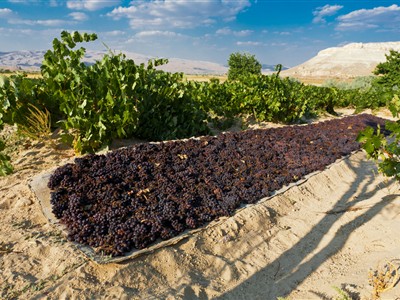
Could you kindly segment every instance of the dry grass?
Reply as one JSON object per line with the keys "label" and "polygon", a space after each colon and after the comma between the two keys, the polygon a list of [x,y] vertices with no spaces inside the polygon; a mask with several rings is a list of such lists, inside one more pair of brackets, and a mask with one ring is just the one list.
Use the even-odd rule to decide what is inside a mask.
{"label": "dry grass", "polygon": [[195,75],[185,74],[184,77],[186,80],[191,81],[206,82],[211,80],[209,79],[215,78],[220,80],[220,82],[223,82],[227,80],[227,76],[225,75]]}
{"label": "dry grass", "polygon": [[393,288],[399,281],[399,277],[398,266],[395,266],[393,263],[389,262],[382,267],[379,267],[375,270],[370,270],[368,275],[369,279],[369,284],[373,287],[372,295],[373,299],[380,299],[381,294]]}
{"label": "dry grass", "polygon": [[335,80],[333,81],[349,83],[353,81],[356,78],[349,78],[333,77],[329,77],[299,76],[295,76],[291,74],[286,74],[282,71],[281,76],[282,77],[290,77],[296,79],[301,82],[308,85],[313,85],[320,86],[324,84],[325,82]]}
{"label": "dry grass", "polygon": [[29,103],[28,108],[28,114],[24,118],[24,124],[19,125],[18,128],[19,132],[28,137],[34,139],[44,139],[48,137],[51,133],[51,119],[49,111],[47,109],[41,110],[35,106]]}
{"label": "dry grass", "polygon": [[[319,86],[323,85],[326,81],[330,80],[334,80],[340,82],[344,82],[348,83],[353,81],[354,79],[355,78],[350,78],[328,77],[319,77],[295,76],[289,75],[289,77],[296,79],[305,84],[310,85],[314,85]],[[211,78],[216,78],[220,80],[220,82],[223,82],[227,80],[227,75],[191,75],[185,74],[184,77],[187,80],[191,80],[201,82],[205,82],[210,81]],[[281,77],[285,77],[288,75],[282,74],[281,73]]]}

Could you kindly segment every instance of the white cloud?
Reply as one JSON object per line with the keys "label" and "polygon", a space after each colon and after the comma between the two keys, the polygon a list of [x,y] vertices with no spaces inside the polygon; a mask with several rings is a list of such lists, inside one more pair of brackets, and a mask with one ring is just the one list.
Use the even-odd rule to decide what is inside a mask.
{"label": "white cloud", "polygon": [[320,23],[326,23],[326,22],[325,18],[329,16],[335,15],[339,10],[343,8],[343,6],[339,5],[326,5],[322,7],[318,7],[313,13],[314,16],[313,23],[317,24]]}
{"label": "white cloud", "polygon": [[161,31],[156,30],[152,31],[143,31],[139,32],[134,36],[139,37],[149,37],[158,36],[169,37],[173,37],[182,36],[179,34],[174,32],[168,31]]}
{"label": "white cloud", "polygon": [[236,36],[242,37],[247,36],[253,33],[253,31],[251,30],[241,30],[239,31],[235,31],[232,33]]}
{"label": "white cloud", "polygon": [[380,26],[373,24],[367,24],[363,22],[342,22],[344,23],[340,23],[336,28],[336,30],[341,31],[347,31],[352,30],[352,31],[356,30],[375,29],[376,29]]}
{"label": "white cloud", "polygon": [[69,9],[80,10],[86,10],[93,11],[101,9],[106,7],[117,6],[122,2],[119,0],[69,0],[71,1],[67,1],[67,6]]}
{"label": "white cloud", "polygon": [[52,45],[53,38],[59,36],[63,28],[56,28],[40,30],[31,29],[23,28],[25,29],[5,28],[0,28],[0,42],[2,46],[2,51],[28,50],[33,50],[50,49]]}
{"label": "white cloud", "polygon": [[10,16],[14,13],[13,12],[11,9],[5,8],[0,8],[0,18],[5,18]]}
{"label": "white cloud", "polygon": [[[8,2],[16,4],[30,5],[35,4],[43,4],[44,1],[42,0],[8,0]],[[48,0],[46,4],[47,4],[51,7],[56,7],[60,5],[64,2],[66,2],[63,0]]]}
{"label": "white cloud", "polygon": [[286,43],[279,43],[273,42],[269,45],[275,47],[283,47],[289,45]]}
{"label": "white cloud", "polygon": [[115,19],[120,19],[124,17],[130,18],[131,17],[133,18],[135,13],[138,12],[138,8],[136,6],[124,7],[120,7],[122,6],[115,8],[109,13],[107,15]]}
{"label": "white cloud", "polygon": [[254,32],[251,30],[246,30],[234,31],[227,27],[219,29],[216,31],[216,35],[232,35],[236,36],[241,37],[247,36],[252,34]]}
{"label": "white cloud", "polygon": [[115,37],[122,36],[126,34],[126,32],[118,30],[115,30],[111,31],[103,32],[102,34],[106,36],[110,36]]}
{"label": "white cloud", "polygon": [[37,20],[33,22],[36,24],[46,26],[62,26],[69,23],[70,22],[58,19],[52,19],[48,20]]}
{"label": "white cloud", "polygon": [[216,32],[217,35],[230,35],[232,34],[232,30],[227,27],[219,29]]}
{"label": "white cloud", "polygon": [[70,24],[74,24],[74,22],[62,20],[60,19],[38,20],[18,19],[17,19],[11,19],[7,22],[10,24],[19,25],[27,25],[32,26],[37,25],[54,27],[55,26],[62,26]]}
{"label": "white cloud", "polygon": [[249,41],[241,42],[243,41],[239,41],[235,43],[237,44],[235,45],[242,46],[261,46],[262,44],[263,43],[253,41]]}
{"label": "white cloud", "polygon": [[69,16],[72,17],[73,20],[78,21],[84,21],[88,20],[88,16],[84,13],[80,12],[72,12],[74,13],[70,13]]}
{"label": "white cloud", "polygon": [[117,19],[127,18],[132,28],[137,29],[141,29],[146,28],[150,29],[173,28],[192,28],[200,26],[206,26],[215,23],[217,20],[228,21],[235,19],[238,14],[251,4],[248,0],[239,0],[235,1],[219,0],[195,0],[191,1],[179,0],[159,0],[150,2],[144,1],[132,1],[129,7],[119,7],[112,10],[107,16]]}
{"label": "white cloud", "polygon": [[285,31],[274,31],[273,33],[277,35],[283,35],[283,36],[287,35],[291,35],[291,32]]}
{"label": "white cloud", "polygon": [[8,0],[8,2],[18,4],[27,4],[38,3],[38,0]]}
{"label": "white cloud", "polygon": [[371,9],[363,9],[357,10],[345,15],[339,16],[337,19],[339,22],[335,29],[341,31],[354,30],[361,30],[374,28],[385,29],[394,29],[400,27],[400,7],[395,4],[388,7],[378,7]]}

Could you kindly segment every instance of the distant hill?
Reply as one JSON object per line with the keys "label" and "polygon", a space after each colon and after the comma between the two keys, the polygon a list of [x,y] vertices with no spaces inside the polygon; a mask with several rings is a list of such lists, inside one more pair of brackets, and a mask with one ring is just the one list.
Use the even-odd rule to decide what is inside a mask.
{"label": "distant hill", "polygon": [[387,42],[383,43],[354,43],[348,44],[342,47],[338,47],[328,48],[319,52],[316,56],[307,61],[302,64],[281,72],[281,76],[289,76],[297,78],[305,77],[326,78],[352,78],[360,76],[365,76],[372,75],[372,72],[378,63],[386,61],[385,54],[388,54],[390,50],[400,51],[400,42]]}
{"label": "distant hill", "polygon": [[[186,74],[201,75],[225,75],[228,71],[228,66],[207,61],[192,60],[175,58],[169,58],[169,63],[166,65],[158,67],[159,69],[170,72],[182,72]],[[0,69],[32,71],[39,71],[46,51],[14,51],[10,52],[0,52]],[[101,60],[104,55],[108,51],[99,51],[87,50],[84,60],[85,63],[92,64],[97,60]],[[148,56],[141,54],[123,51],[123,52],[129,59],[133,59],[138,64],[145,63],[150,59],[155,57]],[[262,64],[262,74],[269,74],[275,72],[275,65]],[[288,69],[287,67],[283,67],[282,70]],[[120,53],[117,50],[116,53]]]}
{"label": "distant hill", "polygon": [[[183,72],[187,74],[210,75],[221,75],[227,73],[228,69],[226,66],[219,64],[207,61],[190,60],[175,58],[169,58],[169,63],[158,68],[170,72]],[[46,51],[14,51],[12,52],[0,52],[0,68],[5,69],[31,71],[39,71],[42,63],[43,57]],[[103,55],[108,51],[97,51],[87,50],[84,60],[85,63],[92,64],[97,60],[101,60]],[[137,64],[144,63],[153,57],[130,52],[123,52],[129,59],[133,59]],[[116,53],[120,53],[117,50]]]}
{"label": "distant hill", "polygon": [[0,52],[0,68],[6,69],[17,70],[24,70],[35,71],[39,70],[42,62],[45,51],[15,51],[11,52]]}

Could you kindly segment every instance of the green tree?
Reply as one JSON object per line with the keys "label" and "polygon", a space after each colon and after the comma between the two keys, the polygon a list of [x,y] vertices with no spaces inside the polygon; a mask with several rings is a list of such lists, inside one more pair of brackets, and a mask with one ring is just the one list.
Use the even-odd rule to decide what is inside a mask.
{"label": "green tree", "polygon": [[390,49],[390,53],[386,55],[386,62],[379,63],[374,71],[374,75],[382,75],[379,80],[379,84],[380,83],[387,87],[391,88],[391,89],[395,87],[400,88],[400,52],[395,51]]}
{"label": "green tree", "polygon": [[228,60],[228,64],[229,68],[228,73],[228,80],[235,80],[244,75],[253,74],[259,75],[261,72],[262,65],[255,57],[255,56],[248,53],[241,53],[237,52],[231,54]]}

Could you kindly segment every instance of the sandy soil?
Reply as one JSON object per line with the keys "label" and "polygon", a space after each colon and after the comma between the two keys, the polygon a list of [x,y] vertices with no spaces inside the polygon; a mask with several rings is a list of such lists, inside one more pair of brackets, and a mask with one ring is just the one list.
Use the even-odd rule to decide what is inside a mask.
{"label": "sandy soil", "polygon": [[[351,294],[352,299],[373,299],[373,287],[369,284],[370,272],[381,268],[388,262],[398,269],[400,265],[400,185],[377,174],[375,165],[366,159],[361,151],[333,165],[299,185],[266,201],[244,208],[232,217],[227,218],[217,225],[196,233],[176,244],[125,262],[99,265],[87,258],[72,244],[66,240],[61,232],[48,223],[35,196],[29,185],[33,177],[39,173],[62,163],[73,155],[72,150],[58,150],[50,147],[49,143],[33,143],[19,146],[13,154],[15,173],[0,179],[0,298],[5,299],[246,299],[276,299],[281,296],[290,299],[336,299],[339,295],[333,287],[339,287]],[[400,288],[398,283],[394,288],[381,294],[381,299],[400,299]]]}

